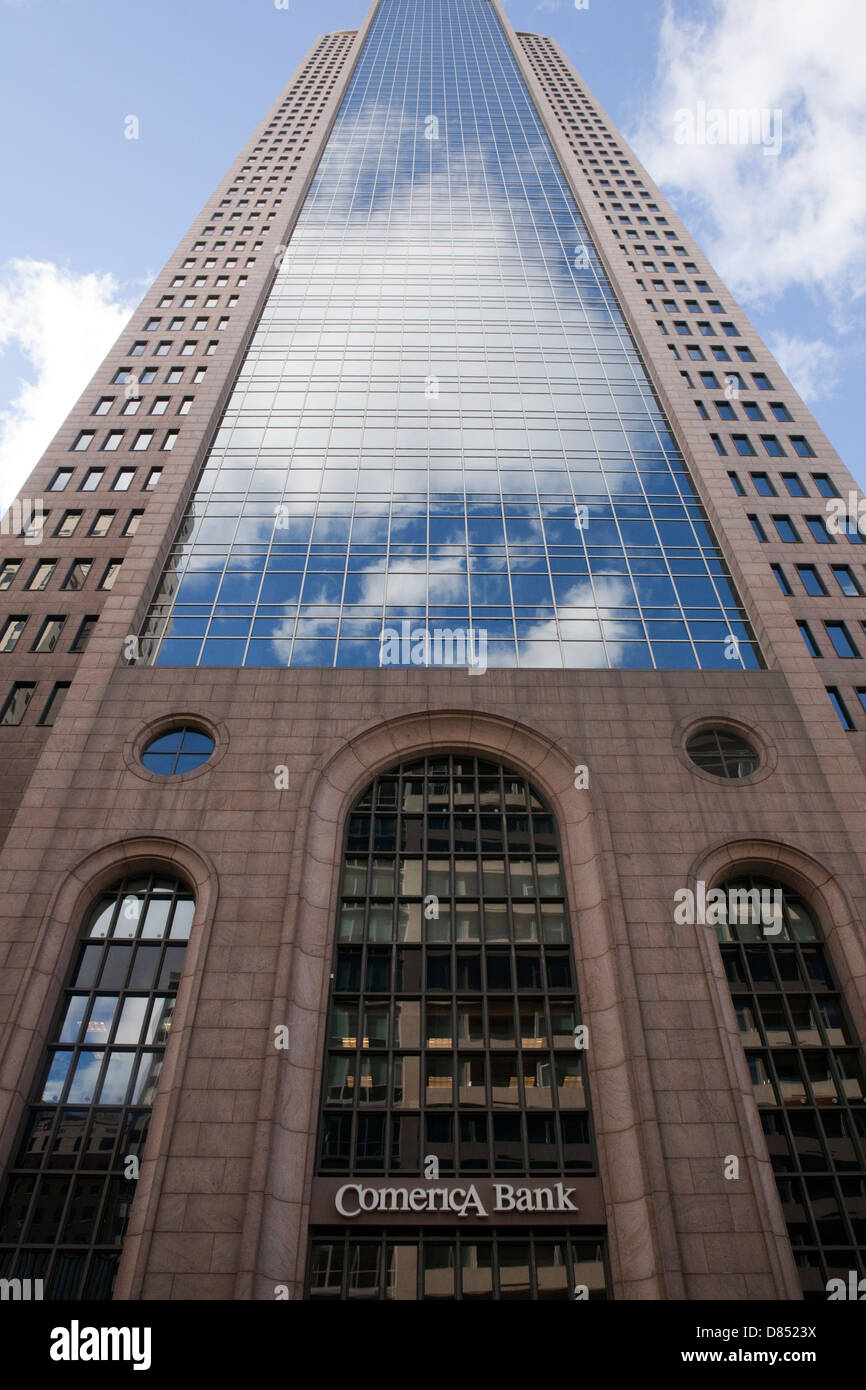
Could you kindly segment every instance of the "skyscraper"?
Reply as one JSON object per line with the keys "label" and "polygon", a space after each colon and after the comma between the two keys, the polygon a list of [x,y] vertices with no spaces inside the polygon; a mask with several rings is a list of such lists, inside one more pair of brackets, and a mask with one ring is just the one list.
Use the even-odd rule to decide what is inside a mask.
{"label": "skyscraper", "polygon": [[359,31],[322,37],[287,86],[165,268],[43,458],[5,524],[0,572],[0,739],[4,744],[2,977],[3,1021],[0,1276],[43,1280],[49,1298],[826,1299],[828,1280],[866,1273],[863,864],[866,574],[850,475],[726,288],[553,41],[513,31],[497,0],[376,0]]}

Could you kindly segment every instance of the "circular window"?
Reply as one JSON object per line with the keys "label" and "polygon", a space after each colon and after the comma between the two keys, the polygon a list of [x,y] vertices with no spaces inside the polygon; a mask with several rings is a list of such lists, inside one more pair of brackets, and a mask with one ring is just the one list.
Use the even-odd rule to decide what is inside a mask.
{"label": "circular window", "polygon": [[692,735],[686,743],[686,752],[694,764],[702,770],[719,778],[738,779],[748,777],[758,768],[760,760],[758,752],[740,733],[722,729],[705,729]]}
{"label": "circular window", "polygon": [[215,742],[211,736],[196,729],[181,726],[159,736],[146,745],[141,755],[142,764],[151,772],[166,776],[183,774],[197,768],[207,761],[214,752]]}

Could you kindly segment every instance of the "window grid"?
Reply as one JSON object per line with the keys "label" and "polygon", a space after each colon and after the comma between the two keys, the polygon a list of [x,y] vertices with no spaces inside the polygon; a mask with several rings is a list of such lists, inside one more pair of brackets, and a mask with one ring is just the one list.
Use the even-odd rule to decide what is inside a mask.
{"label": "window grid", "polygon": [[[781,932],[767,936],[763,925],[739,911],[727,914],[732,920],[717,927],[721,952],[764,1132],[805,1297],[826,1300],[826,1281],[855,1269],[866,1275],[866,1088],[862,1056],[814,915],[798,895],[784,888]],[[782,885],[746,876],[723,884],[724,889],[775,890]]]}
{"label": "window grid", "polygon": [[193,896],[177,881],[152,874],[123,880],[100,897],[88,912],[23,1128],[0,1202],[0,1276],[44,1279],[48,1299],[108,1299],[110,1295],[137,1182],[128,1176],[129,1158],[141,1159],[193,916]]}
{"label": "window grid", "polygon": [[554,820],[522,776],[475,758],[456,755],[409,762],[377,778],[352,809],[347,832],[323,1089],[319,1158],[320,1172],[418,1173],[425,1155],[436,1154],[442,1174],[555,1173],[591,1175],[596,1172],[582,1054],[574,1044],[579,1015]]}
{"label": "window grid", "polygon": [[445,1299],[454,1301],[571,1299],[578,1284],[586,1287],[591,1301],[607,1298],[606,1252],[602,1234],[589,1230],[577,1232],[560,1229],[495,1229],[437,1232],[432,1229],[348,1232],[343,1229],[312,1229],[306,1300],[408,1300]]}

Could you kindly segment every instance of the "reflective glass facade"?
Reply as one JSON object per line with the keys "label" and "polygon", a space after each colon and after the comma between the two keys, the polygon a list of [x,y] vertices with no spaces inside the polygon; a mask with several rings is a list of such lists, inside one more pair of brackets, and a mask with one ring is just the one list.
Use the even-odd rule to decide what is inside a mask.
{"label": "reflective glass facade", "polygon": [[[383,633],[471,629],[483,636],[488,666],[719,668],[757,667],[761,662],[701,506],[494,10],[483,0],[382,0],[228,406],[145,629],[144,659],[165,665],[379,666],[383,660]],[[387,660],[429,664],[418,644],[405,644]]]}

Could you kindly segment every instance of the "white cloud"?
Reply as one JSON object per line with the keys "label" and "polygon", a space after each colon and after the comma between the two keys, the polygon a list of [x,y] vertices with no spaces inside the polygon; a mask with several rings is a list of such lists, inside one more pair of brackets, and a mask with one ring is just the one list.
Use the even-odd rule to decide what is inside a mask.
{"label": "white cloud", "polygon": [[18,258],[0,267],[0,354],[12,346],[30,363],[31,375],[20,381],[18,393],[0,413],[0,511],[4,510],[32,470],[122,328],[138,300],[125,300],[117,280],[110,274],[76,274],[52,263]]}
{"label": "white cloud", "polygon": [[768,345],[772,354],[780,364],[800,395],[807,404],[832,394],[837,383],[840,360],[840,353],[830,345],[819,339],[808,341],[789,334],[780,333],[768,338]]}
{"label": "white cloud", "polygon": [[[706,251],[735,292],[756,298],[798,285],[824,293],[837,308],[866,291],[866,182],[862,177],[863,141],[866,130],[866,9],[861,0],[834,0],[826,5],[807,0],[712,0],[708,18],[693,19],[684,0],[665,0],[656,85],[633,144],[655,179],[699,211]],[[782,111],[782,147],[778,156],[766,155],[759,144],[676,143],[677,111],[697,111],[699,103],[724,111],[756,108]]]}

